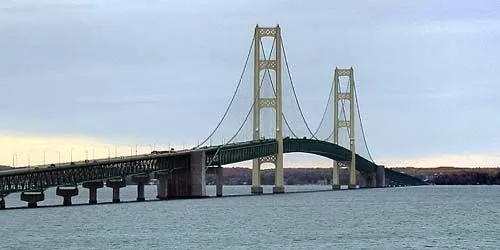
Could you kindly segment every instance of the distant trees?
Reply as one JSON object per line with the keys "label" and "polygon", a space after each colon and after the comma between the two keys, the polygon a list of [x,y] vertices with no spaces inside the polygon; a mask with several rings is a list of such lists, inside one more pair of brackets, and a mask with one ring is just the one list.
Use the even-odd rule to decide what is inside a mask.
{"label": "distant trees", "polygon": [[500,171],[495,175],[487,173],[471,172],[467,172],[463,171],[465,172],[447,174],[439,175],[433,178],[430,182],[438,185],[500,185]]}
{"label": "distant trees", "polygon": [[[436,168],[432,169],[426,168],[402,168],[394,170],[409,174],[433,184],[440,185],[475,185],[479,184],[494,185],[500,185],[500,168],[494,168]],[[332,172],[330,168],[288,168],[284,170],[285,184],[290,185],[321,184],[327,184],[331,183]],[[224,178],[224,185],[240,185],[251,184],[252,174],[252,170],[248,168],[223,168]],[[274,185],[274,169],[266,169],[261,171],[261,180],[263,185]],[[348,183],[348,169],[341,171],[341,178],[343,183]],[[215,184],[215,175],[207,175],[206,179],[208,184]]]}
{"label": "distant trees", "polygon": [[[331,182],[331,169],[325,168],[293,168],[288,169],[284,169],[284,180],[287,185],[302,185],[306,184],[329,183]],[[223,168],[224,178],[224,185],[236,185],[251,184],[251,180],[252,170],[247,168]],[[266,169],[261,171],[261,183],[264,185],[273,185],[275,177],[274,173],[274,169]],[[215,175],[207,175],[206,179],[208,184],[215,184]]]}

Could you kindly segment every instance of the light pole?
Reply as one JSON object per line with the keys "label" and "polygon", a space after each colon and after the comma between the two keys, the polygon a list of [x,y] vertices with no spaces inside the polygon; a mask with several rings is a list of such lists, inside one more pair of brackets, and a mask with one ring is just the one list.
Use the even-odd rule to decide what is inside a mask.
{"label": "light pole", "polygon": [[95,148],[92,148],[92,157],[94,161],[95,159]]}
{"label": "light pole", "polygon": [[12,165],[14,168],[17,162],[17,153],[13,153],[12,163],[13,161]]}
{"label": "light pole", "polygon": [[60,165],[61,162],[61,153],[58,149],[57,154],[58,152],[58,161]]}
{"label": "light pole", "polygon": [[87,162],[88,160],[88,151],[89,150],[85,149],[86,159]]}
{"label": "light pole", "polygon": [[28,168],[30,165],[30,155],[31,154],[27,153],[28,159]]}
{"label": "light pole", "polygon": [[138,153],[138,146],[139,145],[135,144],[135,154],[137,157]]}
{"label": "light pole", "polygon": [[73,160],[73,146],[70,150],[70,161],[72,164]]}
{"label": "light pole", "polygon": [[110,159],[110,150],[108,145],[107,149],[108,157],[108,162]]}
{"label": "light pole", "polygon": [[45,165],[46,161],[46,150],[44,150],[43,153],[43,165]]}
{"label": "light pole", "polygon": [[133,146],[130,146],[130,156],[134,155],[133,154]]}

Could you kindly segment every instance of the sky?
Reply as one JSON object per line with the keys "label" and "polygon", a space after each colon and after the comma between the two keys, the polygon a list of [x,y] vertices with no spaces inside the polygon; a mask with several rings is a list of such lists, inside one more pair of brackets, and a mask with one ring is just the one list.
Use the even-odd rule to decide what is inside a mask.
{"label": "sky", "polygon": [[[500,115],[500,90],[498,73],[500,56],[500,1],[474,1],[430,0],[296,1],[275,0],[267,1],[128,1],[124,0],[104,1],[7,0],[0,2],[0,165],[21,165],[63,161],[74,158],[114,156],[149,152],[153,149],[190,147],[206,137],[219,121],[238,82],[255,26],[280,26],[295,86],[306,119],[313,127],[318,124],[322,115],[318,107],[323,107],[328,95],[334,68],[354,67],[363,124],[371,154],[377,163],[392,166],[434,167],[439,166],[500,166]],[[285,158],[288,166],[331,166],[330,160],[299,154]]]}

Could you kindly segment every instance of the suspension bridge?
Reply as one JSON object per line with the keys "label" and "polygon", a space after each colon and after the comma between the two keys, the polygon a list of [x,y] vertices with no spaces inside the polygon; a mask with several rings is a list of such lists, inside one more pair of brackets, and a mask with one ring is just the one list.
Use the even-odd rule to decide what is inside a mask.
{"label": "suspension bridge", "polygon": [[[187,197],[205,197],[206,174],[216,174],[217,197],[222,195],[222,166],[247,161],[252,164],[252,177],[251,194],[263,194],[260,169],[263,164],[273,164],[275,169],[275,182],[272,193],[285,193],[285,185],[283,171],[284,163],[283,158],[284,154],[298,152],[317,155],[333,160],[332,169],[332,189],[338,189],[347,184],[348,188],[418,185],[424,184],[420,179],[377,165],[371,156],[367,143],[361,117],[355,84],[353,68],[334,68],[333,79],[318,127],[312,128],[306,120],[297,95],[283,41],[280,27],[262,27],[256,26],[254,32],[240,77],[229,103],[220,120],[207,137],[191,149],[155,151],[148,154],[22,167],[0,172],[0,207],[5,208],[4,197],[12,193],[21,192],[21,200],[28,202],[28,207],[36,207],[38,202],[44,200],[44,189],[57,186],[56,193],[64,198],[63,205],[70,205],[72,196],[79,195],[78,184],[89,189],[89,203],[93,204],[97,203],[97,189],[107,186],[113,189],[113,202],[120,202],[120,189],[126,185],[125,179],[129,178],[137,184],[137,201],[144,201],[144,186],[153,177],[157,179],[157,199],[165,199]],[[341,183],[340,170],[348,168],[349,179],[348,183]]]}

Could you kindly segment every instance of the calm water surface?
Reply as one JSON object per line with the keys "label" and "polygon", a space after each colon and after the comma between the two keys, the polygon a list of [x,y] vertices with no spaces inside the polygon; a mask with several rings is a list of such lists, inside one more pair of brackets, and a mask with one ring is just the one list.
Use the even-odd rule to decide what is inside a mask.
{"label": "calm water surface", "polygon": [[[0,211],[0,249],[201,249],[427,249],[500,249],[500,186],[427,186],[414,187],[360,190],[256,196],[117,204],[94,206],[60,207]],[[249,192],[249,186],[228,186],[224,188],[225,194],[244,194]],[[46,200],[39,205],[60,204],[62,199],[54,195],[55,189],[46,191]],[[135,187],[131,186],[122,190],[122,200],[135,200]],[[289,186],[286,191],[294,191],[318,189],[329,189],[325,186]],[[19,194],[8,196],[7,203],[11,206],[26,206],[24,202],[19,202]],[[99,192],[100,201],[111,201],[111,189],[102,188]],[[86,203],[88,198],[86,190],[82,189],[81,194],[74,203]],[[148,186],[146,190],[147,197],[155,198],[155,186]],[[216,189],[212,186],[208,186],[209,194],[213,195]],[[265,187],[265,192],[270,192],[271,187]]]}

